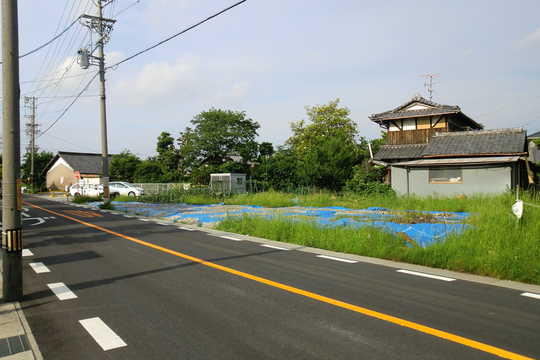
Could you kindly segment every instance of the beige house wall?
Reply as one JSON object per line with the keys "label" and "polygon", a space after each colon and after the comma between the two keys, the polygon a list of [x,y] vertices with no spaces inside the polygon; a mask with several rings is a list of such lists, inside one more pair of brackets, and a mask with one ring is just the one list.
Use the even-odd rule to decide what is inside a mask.
{"label": "beige house wall", "polygon": [[[422,117],[409,119],[395,120],[390,125],[388,131],[397,131],[418,130],[434,128],[446,128],[446,119],[440,119],[440,116],[435,116],[431,117]],[[398,126],[394,125],[395,122]]]}
{"label": "beige house wall", "polygon": [[59,164],[51,170],[47,172],[46,179],[46,183],[47,189],[66,190],[66,187],[74,183],[76,183],[79,181],[75,178],[73,170],[62,164]]}

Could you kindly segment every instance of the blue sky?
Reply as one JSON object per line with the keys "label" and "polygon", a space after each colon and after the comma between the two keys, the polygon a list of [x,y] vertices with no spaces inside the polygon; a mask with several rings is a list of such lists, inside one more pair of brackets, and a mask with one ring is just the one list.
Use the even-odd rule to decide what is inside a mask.
{"label": "blue sky", "polygon": [[[351,110],[351,118],[358,123],[360,134],[369,138],[377,137],[380,129],[367,119],[370,114],[394,108],[418,93],[426,95],[421,74],[437,73],[434,101],[460,106],[465,113],[489,128],[524,127],[531,131],[540,131],[540,1],[389,1],[249,0],[244,4],[188,33],[107,73],[109,148],[113,154],[127,148],[141,156],[153,155],[157,136],[162,131],[169,131],[176,137],[196,114],[211,107],[244,111],[261,125],[259,140],[281,145],[290,134],[290,123],[305,118],[305,106],[325,103],[337,97]],[[73,59],[87,32],[78,24],[52,46],[21,60],[21,94],[38,96],[38,121],[45,129],[72,99],[57,97],[75,95],[96,69],[81,70]],[[111,64],[233,3],[222,0],[142,0],[119,15],[107,51],[107,62]],[[49,1],[19,0],[21,53],[43,43],[85,11],[95,12],[91,0],[59,0]],[[98,97],[89,96],[80,99],[57,125],[38,139],[38,145],[45,150],[100,152]],[[133,4],[136,0],[117,0],[105,12],[110,16]],[[61,77],[65,73],[63,82],[39,81]],[[95,83],[85,94],[97,95]]]}

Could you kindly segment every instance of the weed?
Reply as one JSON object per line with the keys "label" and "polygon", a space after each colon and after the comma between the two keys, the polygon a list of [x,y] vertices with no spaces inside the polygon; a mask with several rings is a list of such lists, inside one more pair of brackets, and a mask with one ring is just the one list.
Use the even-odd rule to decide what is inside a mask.
{"label": "weed", "polygon": [[101,201],[102,199],[102,197],[96,197],[86,196],[80,195],[82,196],[75,196],[72,200],[73,203],[81,204],[85,203]]}
{"label": "weed", "polygon": [[110,210],[114,210],[114,206],[112,205],[111,200],[109,200],[99,205],[99,208],[102,209]]}

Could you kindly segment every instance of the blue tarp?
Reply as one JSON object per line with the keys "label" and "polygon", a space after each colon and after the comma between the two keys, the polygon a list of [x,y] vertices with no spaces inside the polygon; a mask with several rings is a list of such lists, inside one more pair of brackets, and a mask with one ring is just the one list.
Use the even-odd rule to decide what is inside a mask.
{"label": "blue tarp", "polygon": [[171,204],[154,204],[135,202],[113,202],[114,208],[127,213],[151,217],[165,218],[172,221],[193,223],[202,225],[216,223],[228,216],[240,216],[244,214],[268,217],[290,217],[296,220],[310,220],[324,226],[349,226],[354,227],[373,226],[394,233],[403,233],[410,241],[410,245],[416,244],[423,247],[443,240],[451,233],[460,233],[470,226],[465,223],[470,214],[462,212],[417,211],[411,210],[397,211],[379,207],[369,207],[365,209],[351,209],[343,207],[305,207],[265,208],[260,206],[242,205],[225,205],[221,204],[205,205]]}

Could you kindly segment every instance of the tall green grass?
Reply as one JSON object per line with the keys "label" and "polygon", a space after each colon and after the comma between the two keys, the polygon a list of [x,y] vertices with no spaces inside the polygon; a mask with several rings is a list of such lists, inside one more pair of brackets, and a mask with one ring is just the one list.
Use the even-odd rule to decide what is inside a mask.
{"label": "tall green grass", "polygon": [[101,196],[97,197],[87,196],[82,195],[80,196],[75,196],[72,200],[73,203],[81,204],[91,202],[95,202],[103,200]]}
{"label": "tall green grass", "polygon": [[144,195],[138,198],[137,201],[152,203],[177,203],[196,204],[200,205],[221,203],[223,201],[223,197],[218,196],[211,193],[205,189],[191,189],[187,190],[174,188],[168,191],[156,194],[152,194]]}
{"label": "tall green grass", "polygon": [[[519,222],[511,212],[511,207],[515,200],[511,193],[497,196],[483,196],[463,198],[406,198],[396,197],[392,199],[373,197],[369,198],[329,199],[326,195],[313,196],[303,200],[305,204],[328,206],[330,199],[334,205],[361,208],[368,206],[381,206],[394,209],[433,210],[444,211],[466,211],[471,213],[468,223],[473,226],[461,234],[452,234],[444,241],[436,243],[425,248],[407,247],[402,239],[394,235],[372,227],[357,229],[342,227],[324,227],[312,222],[300,222],[289,219],[269,219],[245,216],[227,218],[218,225],[217,229],[314,247],[435,267],[531,283],[540,284],[540,208],[526,206],[523,219]],[[538,199],[535,195],[525,194],[524,200],[531,203],[538,203]]]}

